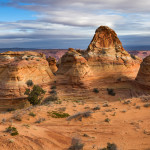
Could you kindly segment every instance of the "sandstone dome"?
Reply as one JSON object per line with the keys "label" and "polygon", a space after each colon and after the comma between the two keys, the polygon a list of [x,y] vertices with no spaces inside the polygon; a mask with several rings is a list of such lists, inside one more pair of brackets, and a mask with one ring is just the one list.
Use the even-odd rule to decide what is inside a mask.
{"label": "sandstone dome", "polygon": [[63,55],[61,59],[61,63],[59,64],[59,68],[57,72],[57,76],[58,75],[66,76],[65,77],[64,81],[66,81],[66,83],[72,84],[76,84],[81,85],[84,79],[90,75],[90,71],[91,72],[89,67],[87,61],[82,55],[72,48],[69,48],[68,52],[65,53],[65,55]]}

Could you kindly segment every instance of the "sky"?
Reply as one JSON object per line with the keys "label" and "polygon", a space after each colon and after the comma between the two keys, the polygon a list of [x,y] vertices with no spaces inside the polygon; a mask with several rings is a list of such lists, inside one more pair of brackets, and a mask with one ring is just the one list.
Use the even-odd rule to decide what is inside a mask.
{"label": "sky", "polygon": [[96,29],[102,25],[106,25],[115,30],[118,35],[124,46],[131,46],[135,45],[140,46],[150,45],[150,1],[146,0],[80,0],[0,0],[0,48],[11,48],[15,47],[32,48],[59,48],[65,49],[69,47],[84,49],[86,49],[91,41]]}

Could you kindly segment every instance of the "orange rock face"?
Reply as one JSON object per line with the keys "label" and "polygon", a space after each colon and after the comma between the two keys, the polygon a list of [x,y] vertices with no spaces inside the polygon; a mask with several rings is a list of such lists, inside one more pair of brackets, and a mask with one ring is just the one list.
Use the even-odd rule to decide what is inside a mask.
{"label": "orange rock face", "polygon": [[55,73],[58,69],[56,65],[56,59],[53,57],[49,56],[47,59],[48,62],[51,70],[52,70],[53,73]]}
{"label": "orange rock face", "polygon": [[141,59],[135,56],[131,56],[123,47],[122,44],[117,36],[117,35],[114,30],[113,30],[108,27],[104,26],[100,26],[96,31],[94,36],[86,52],[85,53],[85,58],[87,59],[88,63],[92,70],[94,74],[98,76],[103,78],[111,76],[116,78],[121,78],[124,80],[128,79],[126,78],[133,79],[136,77],[139,68],[141,62]]}
{"label": "orange rock face", "polygon": [[140,69],[136,78],[136,81],[141,84],[143,85],[150,86],[150,56],[147,56],[147,57],[143,59],[143,61],[140,66]]}
{"label": "orange rock face", "polygon": [[[73,79],[79,78],[84,80],[88,80],[88,77],[93,78],[98,79],[107,78],[111,77],[111,80],[122,80],[135,79],[139,69],[141,61],[141,59],[136,56],[134,56],[130,55],[127,51],[125,51],[117,35],[113,30],[106,26],[100,26],[96,31],[94,36],[91,42],[86,51],[77,51],[70,49],[69,50],[61,59],[61,65],[59,66],[58,73],[66,75],[69,73],[68,77],[73,81]],[[75,83],[79,81],[80,80],[74,80]],[[75,76],[74,75],[76,74],[76,78],[74,78]],[[84,64],[81,63],[84,62]]]}
{"label": "orange rock face", "polygon": [[54,77],[53,73],[52,72],[49,67],[48,63],[46,60],[45,55],[34,52],[6,52],[0,54],[0,96],[1,104],[6,98],[8,103],[8,100],[12,100],[12,101],[18,98],[20,98],[18,99],[24,98],[24,94],[25,90],[27,87],[26,83],[28,80],[32,80],[34,84],[37,84],[42,86],[47,85],[51,82]]}
{"label": "orange rock face", "polygon": [[71,48],[69,48],[68,52],[64,53],[66,54],[62,56],[60,65],[59,66],[59,70],[58,68],[57,74],[60,75],[65,76],[63,80],[64,82],[74,84],[82,85],[84,83],[82,83],[84,79],[90,75],[90,69],[88,65],[87,60],[83,57],[82,56],[82,55],[73,49]]}

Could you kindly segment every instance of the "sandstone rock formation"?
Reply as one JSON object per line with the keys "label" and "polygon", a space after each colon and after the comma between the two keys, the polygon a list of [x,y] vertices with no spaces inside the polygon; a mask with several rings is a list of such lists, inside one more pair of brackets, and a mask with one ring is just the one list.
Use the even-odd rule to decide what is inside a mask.
{"label": "sandstone rock formation", "polygon": [[[34,84],[39,84],[37,85],[45,86],[49,84],[52,80],[55,77],[49,67],[48,63],[46,60],[45,55],[39,53],[26,51],[27,52],[9,52],[1,53],[0,56],[0,104],[5,103],[9,104],[9,100],[13,101],[11,102],[16,104],[15,100],[18,99],[23,99],[24,97],[24,92],[27,87],[26,83],[28,80],[32,80]],[[19,100],[18,103],[19,105]]]}
{"label": "sandstone rock formation", "polygon": [[82,81],[85,77],[89,76],[90,72],[90,69],[88,65],[87,60],[83,57],[82,56],[82,55],[75,50],[71,48],[69,48],[68,52],[64,53],[66,54],[62,56],[60,65],[59,66],[59,70],[57,72],[58,76],[59,75],[65,76],[64,82],[67,82],[73,84],[79,84],[79,85],[83,84]]}
{"label": "sandstone rock formation", "polygon": [[51,70],[54,74],[58,69],[56,65],[56,59],[53,57],[49,56],[47,59],[48,62]]}
{"label": "sandstone rock formation", "polygon": [[131,55],[123,48],[122,44],[114,30],[113,30],[106,26],[100,26],[96,31],[94,36],[86,52],[84,57],[87,59],[88,63],[95,75],[96,75],[103,78],[109,77],[120,78],[124,78],[124,80],[127,78],[132,78],[133,80],[136,76],[139,69],[140,63],[141,63],[141,59],[135,56]]}
{"label": "sandstone rock formation", "polygon": [[148,56],[145,58],[144,58],[142,63],[141,63],[139,71],[137,76],[135,80],[139,83],[143,85],[150,86],[150,55]]}
{"label": "sandstone rock formation", "polygon": [[61,63],[60,65],[57,73],[60,74],[66,75],[71,82],[75,82],[76,83],[82,79],[86,83],[85,79],[89,81],[88,77],[93,77],[89,80],[100,79],[109,78],[114,81],[119,79],[120,80],[124,80],[133,79],[136,77],[141,61],[141,59],[136,56],[131,55],[123,48],[122,44],[116,34],[115,31],[106,26],[100,26],[96,31],[94,36],[91,42],[86,51],[76,51],[72,49],[68,49],[70,50],[61,58]]}

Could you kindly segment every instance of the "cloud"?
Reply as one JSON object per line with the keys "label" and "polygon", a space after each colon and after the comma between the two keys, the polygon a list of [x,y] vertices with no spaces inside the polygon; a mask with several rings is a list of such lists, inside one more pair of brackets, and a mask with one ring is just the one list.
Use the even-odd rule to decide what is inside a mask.
{"label": "cloud", "polygon": [[[28,10],[36,12],[36,20],[17,20],[13,22],[0,22],[0,39],[5,43],[20,43],[21,41],[25,41],[22,43],[29,43],[33,41],[33,43],[39,42],[40,43],[45,43],[44,40],[50,43],[57,41],[56,43],[59,43],[58,40],[63,46],[62,41],[72,40],[72,42],[80,40],[85,41],[89,41],[92,37],[94,33],[95,29],[101,25],[106,25],[114,29],[120,37],[124,37],[126,40],[121,39],[127,44],[135,44],[133,40],[126,38],[126,34],[127,36],[134,37],[136,42],[136,37],[140,37],[144,40],[143,36],[148,37],[150,36],[150,8],[150,1],[144,0],[128,1],[130,0],[106,0],[108,1],[100,0],[45,0],[9,0],[4,2],[0,2],[0,5],[3,5],[16,8]],[[144,43],[146,42],[141,40],[141,44]],[[68,43],[67,41],[63,43]]]}

